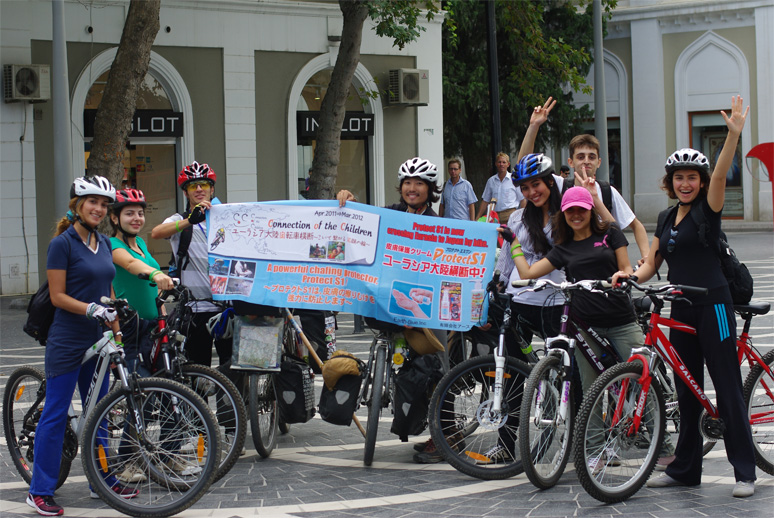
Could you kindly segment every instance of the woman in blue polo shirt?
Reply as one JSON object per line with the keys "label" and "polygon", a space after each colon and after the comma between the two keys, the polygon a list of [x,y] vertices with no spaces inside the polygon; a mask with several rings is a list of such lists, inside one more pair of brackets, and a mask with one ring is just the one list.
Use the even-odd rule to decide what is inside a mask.
{"label": "woman in blue polo shirt", "polygon": [[[71,186],[69,211],[59,222],[47,252],[47,273],[51,302],[56,308],[54,319],[49,331],[45,355],[46,397],[45,404],[36,432],[34,451],[35,464],[27,501],[42,516],[57,516],[63,514],[63,508],[55,503],[53,497],[58,477],[68,410],[77,382],[81,395],[86,394],[96,365],[96,358],[81,366],[81,361],[86,350],[102,337],[102,321],[110,324],[119,341],[121,337],[114,309],[99,305],[100,297],[113,295],[111,284],[115,274],[110,244],[107,238],[97,232],[96,228],[108,213],[109,204],[115,200],[115,190],[106,178],[98,176],[77,178]],[[116,479],[113,490],[123,498],[133,498],[138,492],[121,486]],[[99,397],[105,396],[108,388],[107,376],[99,392]]]}

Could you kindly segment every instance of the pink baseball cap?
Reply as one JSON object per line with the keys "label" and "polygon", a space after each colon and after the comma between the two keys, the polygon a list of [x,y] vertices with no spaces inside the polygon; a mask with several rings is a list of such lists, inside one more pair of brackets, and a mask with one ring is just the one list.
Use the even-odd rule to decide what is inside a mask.
{"label": "pink baseball cap", "polygon": [[587,210],[593,209],[594,204],[593,199],[590,193],[585,187],[575,186],[567,190],[563,196],[561,206],[561,210],[564,211],[571,207],[580,207]]}

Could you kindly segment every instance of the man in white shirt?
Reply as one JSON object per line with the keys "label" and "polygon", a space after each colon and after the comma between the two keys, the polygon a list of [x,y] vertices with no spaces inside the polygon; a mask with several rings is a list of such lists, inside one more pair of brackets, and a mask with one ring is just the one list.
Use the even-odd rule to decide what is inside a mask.
{"label": "man in white shirt", "polygon": [[508,154],[501,152],[496,156],[495,165],[497,174],[490,177],[486,184],[482,197],[482,201],[476,219],[480,218],[486,214],[488,204],[493,200],[497,200],[494,209],[498,213],[498,218],[501,223],[506,223],[511,214],[520,206],[524,198],[520,191],[514,185],[509,172],[510,160]]}

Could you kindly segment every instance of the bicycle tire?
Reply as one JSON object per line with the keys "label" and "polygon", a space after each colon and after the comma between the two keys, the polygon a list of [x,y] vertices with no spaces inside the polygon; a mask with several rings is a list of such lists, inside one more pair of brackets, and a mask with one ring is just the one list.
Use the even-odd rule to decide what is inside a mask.
{"label": "bicycle tire", "polygon": [[548,355],[534,366],[525,386],[520,416],[519,433],[519,441],[520,453],[525,473],[534,486],[540,489],[548,489],[555,486],[565,469],[568,461],[572,435],[573,413],[572,397],[569,393],[565,419],[559,417],[559,409],[564,393],[565,372],[560,356]]}
{"label": "bicycle tire", "polygon": [[268,458],[276,445],[276,439],[278,428],[278,411],[276,395],[274,389],[274,373],[251,373],[248,375],[249,381],[249,413],[252,439],[256,450],[262,458]]}
{"label": "bicycle tire", "polygon": [[753,366],[747,376],[744,386],[744,399],[751,421],[752,434],[755,451],[756,465],[762,470],[769,474],[774,476],[774,424],[770,422],[760,424],[756,420],[755,415],[763,414],[770,418],[774,413],[774,369],[774,350],[765,354],[762,358],[764,364],[768,366],[772,373],[767,372],[758,364]]}
{"label": "bicycle tire", "polygon": [[[522,473],[523,467],[518,446],[518,428],[524,385],[532,367],[520,360],[510,357],[506,357],[503,385],[503,412],[494,416],[487,410],[491,407],[492,387],[494,383],[495,361],[493,354],[466,360],[449,371],[438,384],[431,398],[428,417],[432,439],[437,449],[454,468],[467,475],[486,480],[505,479]],[[493,459],[488,454],[496,444],[504,446],[509,458]],[[507,442],[512,444],[504,444],[501,433]]]}
{"label": "bicycle tire", "polygon": [[368,412],[364,452],[364,466],[372,466],[380,416],[383,405],[384,386],[387,360],[386,355],[386,349],[378,345],[375,360],[373,368],[374,370],[371,387],[371,396],[368,405]]}
{"label": "bicycle tire", "polygon": [[[92,488],[104,502],[117,511],[132,516],[154,518],[175,515],[190,507],[204,495],[212,482],[220,457],[220,443],[216,420],[206,403],[191,389],[175,381],[161,378],[145,378],[137,380],[135,389],[130,391],[117,388],[101,399],[88,417],[84,430],[82,459],[84,471]],[[121,484],[126,488],[138,490],[137,496],[126,500],[112,490],[118,482],[116,476],[130,463],[142,472],[144,480]],[[142,420],[143,430],[138,433],[135,425],[133,408]],[[191,453],[185,453],[185,446],[193,441],[197,446]]]}
{"label": "bicycle tire", "polygon": [[[6,382],[3,399],[3,428],[7,445],[15,467],[25,482],[30,483],[34,469],[34,437],[38,422],[44,406],[45,390],[45,376],[43,372],[31,366],[22,366],[13,371]],[[75,439],[74,450],[66,456],[64,451],[61,459],[59,473],[56,485],[57,489],[63,485],[69,474],[72,461],[77,451],[77,439]],[[28,416],[29,410],[41,396],[43,397],[36,409]],[[72,442],[66,435],[64,449],[68,448],[68,442]],[[67,429],[74,438],[72,431],[68,422]]]}
{"label": "bicycle tire", "polygon": [[[579,481],[589,495],[602,502],[613,503],[624,501],[636,493],[645,483],[655,467],[665,434],[665,410],[663,394],[658,383],[652,383],[645,402],[645,411],[639,430],[633,435],[627,431],[635,411],[642,387],[637,381],[642,376],[643,366],[639,360],[615,365],[601,374],[586,393],[577,418],[573,441],[575,468]],[[620,420],[613,427],[609,419],[621,397],[625,398]],[[622,381],[627,381],[626,393],[621,395]]]}
{"label": "bicycle tire", "polygon": [[[181,366],[182,374],[187,381],[186,386],[190,386],[200,396],[212,391],[212,403],[210,407],[216,418],[220,433],[221,453],[220,463],[216,472],[213,483],[219,480],[226,475],[239,459],[245,444],[247,425],[247,412],[242,398],[236,386],[230,381],[226,375],[215,369],[198,364],[188,363]],[[209,397],[203,397],[206,402],[211,403]]]}

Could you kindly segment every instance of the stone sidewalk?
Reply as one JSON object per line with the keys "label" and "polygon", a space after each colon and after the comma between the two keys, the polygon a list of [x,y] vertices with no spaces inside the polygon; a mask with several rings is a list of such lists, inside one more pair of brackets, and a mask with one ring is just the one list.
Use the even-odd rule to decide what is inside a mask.
{"label": "stone sidewalk", "polygon": [[[578,483],[571,464],[555,489],[544,491],[534,489],[524,475],[501,481],[483,481],[461,474],[446,464],[418,465],[413,463],[411,443],[426,440],[426,434],[404,444],[388,432],[391,418],[387,410],[383,415],[373,467],[367,468],[362,465],[363,439],[357,429],[333,426],[316,418],[308,423],[292,425],[290,433],[279,437],[278,447],[269,459],[261,460],[254,450],[248,432],[247,451],[229,474],[220,481],[193,507],[180,515],[185,517],[309,516],[428,517],[445,516],[506,517],[611,516],[675,518],[705,516],[738,517],[771,517],[774,506],[774,477],[760,471],[755,497],[735,500],[730,495],[734,482],[732,469],[720,444],[705,459],[703,484],[696,488],[653,490],[645,488],[626,502],[614,505],[603,505],[586,494]],[[4,384],[13,368],[25,364],[43,366],[43,349],[20,331],[25,311],[9,309],[10,297],[1,297],[0,302],[1,359],[0,384]],[[111,517],[120,515],[99,501],[89,499],[87,483],[80,462],[76,459],[69,479],[57,492],[57,501],[65,507],[65,516]],[[10,461],[4,439],[0,448],[0,508],[2,517],[35,516],[34,511],[24,503],[27,489]],[[354,334],[351,315],[341,314],[338,346],[365,357],[370,341],[371,333]]]}

